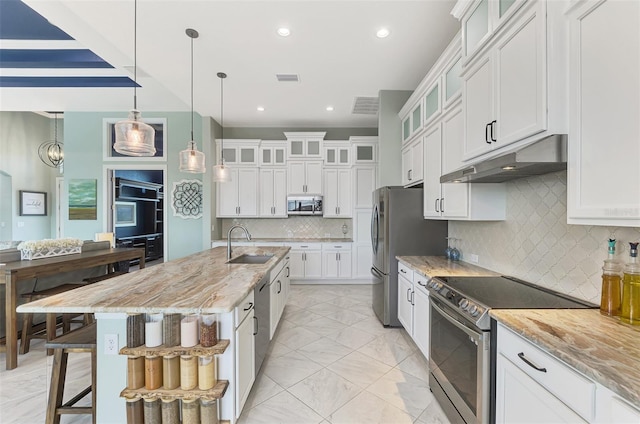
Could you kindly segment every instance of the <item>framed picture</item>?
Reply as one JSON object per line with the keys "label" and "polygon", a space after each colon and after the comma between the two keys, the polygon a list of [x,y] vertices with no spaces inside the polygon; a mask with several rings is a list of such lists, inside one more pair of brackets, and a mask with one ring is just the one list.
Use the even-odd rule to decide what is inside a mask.
{"label": "framed picture", "polygon": [[47,216],[47,192],[36,192],[19,190],[20,203],[19,216]]}
{"label": "framed picture", "polygon": [[154,141],[156,152],[153,157],[134,157],[122,155],[114,150],[113,146],[115,142],[115,133],[114,128],[116,123],[123,119],[111,118],[103,118],[103,137],[104,153],[103,151],[104,160],[115,161],[153,161],[166,160],[164,153],[167,147],[167,129],[166,131],[167,122],[166,118],[151,118],[143,119],[143,122],[153,127],[155,131],[155,139]]}
{"label": "framed picture", "polygon": [[115,216],[115,227],[129,227],[137,225],[136,216],[137,211],[135,202],[116,201],[115,204],[116,211]]}
{"label": "framed picture", "polygon": [[69,181],[68,188],[69,220],[97,220],[97,179],[73,179]]}

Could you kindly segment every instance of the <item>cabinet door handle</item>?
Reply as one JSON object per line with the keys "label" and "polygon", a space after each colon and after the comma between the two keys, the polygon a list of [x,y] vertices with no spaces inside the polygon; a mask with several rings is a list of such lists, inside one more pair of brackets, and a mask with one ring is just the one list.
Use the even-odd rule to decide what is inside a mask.
{"label": "cabinet door handle", "polygon": [[340,212],[340,208],[338,205],[337,209],[337,213],[339,216]]}
{"label": "cabinet door handle", "polygon": [[412,179],[412,170],[409,170],[408,173],[408,178],[410,182]]}
{"label": "cabinet door handle", "polygon": [[336,205],[335,210],[336,215],[338,215],[338,208]]}
{"label": "cabinet door handle", "polygon": [[487,123],[485,127],[485,141],[487,144],[491,144],[491,140],[490,142],[489,137],[488,131],[489,133],[489,127],[491,124],[492,123]]}
{"label": "cabinet door handle", "polygon": [[404,269],[400,269],[400,272],[404,274],[406,274],[406,271]]}
{"label": "cabinet door handle", "polygon": [[407,291],[407,300],[410,304],[411,302],[411,289],[410,287]]}
{"label": "cabinet door handle", "polygon": [[439,198],[434,201],[435,210],[436,212],[440,212],[439,209],[439,205],[438,207],[440,199]]}
{"label": "cabinet door handle", "polygon": [[496,142],[497,141],[494,137],[494,124],[495,124],[498,122],[495,120],[490,123],[491,130],[490,132],[491,136],[491,140],[492,142]]}
{"label": "cabinet door handle", "polygon": [[288,265],[287,268],[287,273],[286,277],[289,277],[290,275],[290,269]]}
{"label": "cabinet door handle", "polygon": [[414,304],[414,293],[416,292],[412,291],[411,292],[411,298],[410,302],[413,307]]}
{"label": "cabinet door handle", "polygon": [[281,289],[282,285],[280,280],[277,280],[278,286],[278,292],[276,293],[280,294],[281,293]]}
{"label": "cabinet door handle", "polygon": [[253,336],[256,336],[258,334],[259,328],[258,317],[253,316],[254,322],[254,331]]}
{"label": "cabinet door handle", "polygon": [[547,370],[548,369],[539,367],[534,364],[528,359],[526,358],[524,353],[523,352],[519,352],[521,353],[518,353],[518,357],[524,362],[531,367],[538,371],[547,373]]}
{"label": "cabinet door handle", "polygon": [[441,198],[440,201],[440,210],[441,208],[440,212],[444,213],[444,198]]}
{"label": "cabinet door handle", "polygon": [[244,307],[244,311],[248,311],[252,309],[254,304],[251,302],[249,302],[249,306],[245,308]]}

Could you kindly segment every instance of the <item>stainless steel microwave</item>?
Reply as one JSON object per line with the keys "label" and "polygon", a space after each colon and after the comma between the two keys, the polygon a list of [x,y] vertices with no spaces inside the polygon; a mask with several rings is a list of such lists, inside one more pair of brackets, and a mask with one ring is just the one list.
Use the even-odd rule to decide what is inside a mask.
{"label": "stainless steel microwave", "polygon": [[287,211],[288,215],[315,215],[322,216],[323,212],[322,206],[323,198],[322,196],[287,196]]}

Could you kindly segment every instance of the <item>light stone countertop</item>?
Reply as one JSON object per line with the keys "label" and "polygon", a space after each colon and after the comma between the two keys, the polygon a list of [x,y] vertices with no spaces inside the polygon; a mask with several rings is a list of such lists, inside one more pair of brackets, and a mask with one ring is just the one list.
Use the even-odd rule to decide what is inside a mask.
{"label": "light stone countertop", "polygon": [[106,280],[57,295],[19,306],[17,312],[68,312],[147,313],[154,312],[177,313],[224,313],[232,311],[276,264],[280,262],[289,252],[290,247],[271,247],[267,248],[238,246],[233,249],[234,257],[244,254],[274,254],[265,264],[226,264],[226,247],[211,249]]}
{"label": "light stone countertop", "polygon": [[428,278],[438,276],[493,276],[501,274],[475,265],[464,262],[447,260],[445,256],[397,256],[396,259]]}
{"label": "light stone countertop", "polygon": [[553,309],[539,310],[491,310],[490,315],[499,322],[539,347],[573,367],[588,377],[604,386],[636,406],[640,408],[640,328],[625,324],[616,319],[601,315],[598,309]]}
{"label": "light stone countertop", "polygon": [[[349,238],[288,238],[284,237],[274,238],[256,238],[252,237],[251,241],[249,241],[243,237],[231,237],[232,242],[247,242],[251,243],[270,242],[298,243],[310,243],[314,242],[325,243],[336,243],[343,242],[341,243],[353,242],[353,239]],[[213,242],[222,242],[226,243],[228,239],[224,238],[222,239],[217,239],[211,241]]]}

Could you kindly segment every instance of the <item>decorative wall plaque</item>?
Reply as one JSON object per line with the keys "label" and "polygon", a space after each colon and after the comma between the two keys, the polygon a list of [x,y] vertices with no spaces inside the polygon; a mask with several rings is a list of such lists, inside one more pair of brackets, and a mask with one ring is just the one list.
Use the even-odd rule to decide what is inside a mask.
{"label": "decorative wall plaque", "polygon": [[182,180],[173,183],[172,200],[172,204],[173,214],[184,219],[197,219],[202,216],[203,206],[203,201],[202,197],[203,187],[202,182],[198,180]]}

